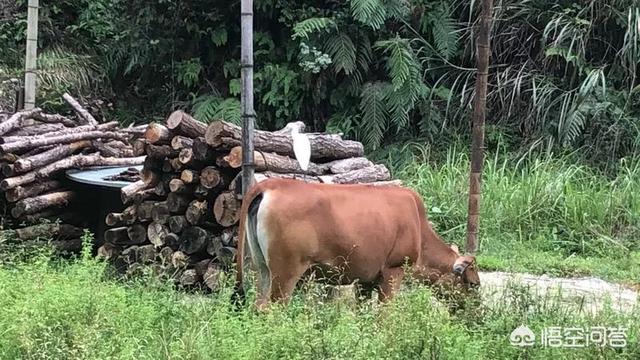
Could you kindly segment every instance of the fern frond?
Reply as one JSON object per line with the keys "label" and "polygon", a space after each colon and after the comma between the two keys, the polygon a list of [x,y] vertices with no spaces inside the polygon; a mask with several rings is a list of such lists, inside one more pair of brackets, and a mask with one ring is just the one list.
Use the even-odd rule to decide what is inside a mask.
{"label": "fern frond", "polygon": [[386,9],[381,0],[351,0],[350,4],[352,15],[356,20],[376,30],[380,28],[384,23],[387,17]]}
{"label": "fern frond", "polygon": [[90,56],[76,54],[60,46],[56,46],[45,50],[38,57],[38,79],[44,91],[51,90],[58,90],[65,91],[72,90],[78,92],[90,91],[95,83],[100,81],[100,77],[97,66]]}
{"label": "fern frond", "polygon": [[192,101],[192,111],[195,118],[206,123],[219,120],[223,120],[229,122],[240,125],[241,121],[241,114],[240,101],[235,98],[230,98],[224,99],[220,97],[209,95],[204,95],[196,98]]}
{"label": "fern frond", "polygon": [[389,84],[382,82],[370,82],[363,85],[360,103],[360,110],[362,115],[361,122],[362,136],[365,144],[375,150],[381,145],[384,135],[384,133],[387,128],[388,115],[385,104],[385,97]]}
{"label": "fern frond", "polygon": [[408,40],[397,37],[395,39],[376,42],[375,47],[383,49],[385,53],[388,53],[388,57],[386,67],[392,80],[394,90],[400,89],[406,82],[410,80],[419,73],[420,65],[415,56],[410,46]]}
{"label": "fern frond", "polygon": [[407,0],[383,0],[383,6],[386,8],[389,18],[394,18],[400,20],[404,19],[410,14],[411,8],[411,3]]}
{"label": "fern frond", "polygon": [[424,15],[421,20],[421,29],[424,33],[430,31],[432,35],[435,48],[442,57],[449,59],[453,57],[458,49],[459,35],[456,28],[456,23],[452,17],[450,5],[445,2],[440,2],[434,10]]}
{"label": "fern frond", "polygon": [[293,30],[292,39],[308,39],[310,35],[316,32],[322,32],[320,31],[329,32],[336,27],[336,23],[332,19],[324,17],[314,17],[299,22],[294,25]]}
{"label": "fern frond", "polygon": [[334,36],[328,37],[325,43],[325,49],[328,55],[330,56],[335,69],[336,73],[343,72],[347,75],[351,74],[355,70],[356,62],[356,47],[350,37],[345,33],[341,32]]}

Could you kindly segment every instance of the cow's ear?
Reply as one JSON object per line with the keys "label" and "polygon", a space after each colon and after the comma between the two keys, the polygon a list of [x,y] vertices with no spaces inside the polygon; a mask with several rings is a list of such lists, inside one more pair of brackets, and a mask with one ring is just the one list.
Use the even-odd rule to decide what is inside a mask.
{"label": "cow's ear", "polygon": [[450,247],[456,254],[460,255],[458,246],[455,244],[451,244]]}
{"label": "cow's ear", "polygon": [[456,259],[456,260],[453,266],[453,272],[458,275],[462,275],[467,268],[472,264],[475,262],[475,257],[471,256],[461,256]]}

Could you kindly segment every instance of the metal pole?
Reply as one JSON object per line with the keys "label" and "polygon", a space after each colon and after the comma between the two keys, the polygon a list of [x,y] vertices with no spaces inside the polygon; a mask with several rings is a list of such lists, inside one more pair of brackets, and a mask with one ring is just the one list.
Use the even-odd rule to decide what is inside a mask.
{"label": "metal pole", "polygon": [[32,109],[35,107],[36,93],[37,49],[38,27],[38,18],[39,0],[28,0],[27,32],[26,54],[25,67],[25,86],[24,105],[25,109]]}
{"label": "metal pole", "polygon": [[254,109],[253,84],[253,0],[241,0],[241,80],[242,84],[241,97],[241,104],[243,125],[242,130],[242,194],[244,195],[253,183],[254,173],[254,149],[253,138],[255,115]]}

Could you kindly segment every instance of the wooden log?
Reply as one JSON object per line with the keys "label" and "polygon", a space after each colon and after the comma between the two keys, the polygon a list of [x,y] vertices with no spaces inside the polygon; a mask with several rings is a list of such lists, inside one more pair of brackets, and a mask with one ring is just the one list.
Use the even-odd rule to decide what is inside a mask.
{"label": "wooden log", "polygon": [[192,148],[193,152],[193,159],[198,162],[203,163],[213,163],[216,159],[219,154],[212,148],[208,145],[203,137],[199,137],[194,139]]}
{"label": "wooden log", "polygon": [[88,155],[76,155],[57,161],[37,170],[32,171],[22,175],[6,179],[0,182],[0,189],[5,191],[14,187],[30,183],[38,179],[46,178],[57,172],[73,168],[81,168],[95,166],[129,166],[140,165],[144,161],[144,157],[128,158],[104,158],[97,153]]}
{"label": "wooden log", "polygon": [[101,156],[108,157],[132,157],[139,156],[134,153],[133,149],[129,146],[121,146],[125,144],[120,141],[112,141],[105,143],[101,140],[91,140],[91,147],[99,152]]}
{"label": "wooden log", "polygon": [[237,228],[235,227],[229,227],[224,229],[217,235],[221,242],[223,246],[230,247],[237,247],[236,241],[237,239]]}
{"label": "wooden log", "polygon": [[84,233],[83,229],[67,224],[62,224],[53,223],[49,224],[40,224],[18,229],[15,230],[16,237],[21,240],[27,240],[39,238],[43,238],[50,239],[54,238],[59,239],[71,239],[81,237]]}
{"label": "wooden log", "polygon": [[[135,195],[141,192],[149,187],[144,181],[140,180],[128,185],[121,188],[121,200],[124,205],[134,200]],[[0,182],[0,186],[2,185]]]}
{"label": "wooden log", "polygon": [[76,132],[64,134],[56,136],[29,138],[26,140],[7,143],[0,145],[0,151],[7,153],[13,153],[22,151],[26,151],[30,149],[48,145],[53,145],[76,142],[82,140],[89,140],[101,138],[104,139],[115,139],[123,141],[128,141],[129,135],[118,132],[110,131],[87,131],[85,132]]}
{"label": "wooden log", "polygon": [[189,205],[186,211],[185,216],[188,222],[193,225],[198,225],[213,218],[213,215],[209,206],[206,200],[202,201],[194,200]]}
{"label": "wooden log", "polygon": [[179,269],[184,268],[190,264],[190,260],[189,256],[185,253],[181,251],[174,251],[171,258],[171,264],[177,269]]}
{"label": "wooden log", "polygon": [[0,154],[0,161],[9,163],[13,163],[19,159],[20,158],[18,155],[7,153],[3,153],[5,154]]}
{"label": "wooden log", "polygon": [[203,200],[211,200],[215,199],[213,197],[218,193],[217,191],[213,189],[209,189],[205,187],[201,184],[197,184],[199,185],[195,186],[193,194],[195,198],[202,201]]}
{"label": "wooden log", "polygon": [[229,269],[233,267],[235,260],[237,252],[236,248],[230,247],[221,247],[217,254],[216,253],[216,258],[220,264],[222,264],[225,269]]}
{"label": "wooden log", "polygon": [[105,242],[115,245],[121,245],[128,244],[130,240],[129,239],[128,234],[127,227],[119,227],[106,230],[104,234],[104,238]]}
{"label": "wooden log", "polygon": [[137,219],[142,222],[151,221],[153,216],[153,214],[152,216],[153,210],[156,206],[157,202],[153,201],[145,201],[137,205]]}
{"label": "wooden log", "polygon": [[162,169],[161,167],[162,172],[167,173],[174,172],[171,161],[172,159],[167,158],[163,160]]}
{"label": "wooden log", "polygon": [[193,264],[193,268],[196,272],[196,274],[200,277],[202,277],[207,270],[212,261],[213,260],[209,258],[205,258],[205,259],[198,261]]}
{"label": "wooden log", "polygon": [[132,144],[134,155],[135,156],[141,156],[146,154],[146,147],[148,143],[147,143],[146,139],[138,138],[140,139],[135,139]]}
{"label": "wooden log", "polygon": [[174,250],[170,247],[168,246],[164,246],[158,253],[158,258],[160,259],[161,265],[166,267],[167,265],[171,265],[171,259],[174,252]]}
{"label": "wooden log", "polygon": [[194,140],[191,138],[183,136],[177,135],[179,136],[174,136],[171,141],[171,147],[175,150],[181,150],[185,148],[190,148],[193,146]]}
{"label": "wooden log", "polygon": [[21,127],[11,132],[7,133],[7,136],[19,136],[21,137],[48,134],[65,130],[69,130],[65,125],[58,123],[54,123],[52,124],[36,124],[28,126]]}
{"label": "wooden log", "polygon": [[171,180],[169,184],[170,191],[173,193],[182,194],[192,194],[194,190],[194,185],[190,184],[186,184],[180,179],[175,179]]}
{"label": "wooden log", "polygon": [[142,244],[147,241],[147,227],[142,224],[135,224],[126,228],[130,244],[136,244],[134,245]]}
{"label": "wooden log", "polygon": [[106,260],[110,260],[115,258],[120,255],[122,251],[121,247],[110,243],[106,243],[104,244],[98,248],[97,252],[97,256]]}
{"label": "wooden log", "polygon": [[193,149],[191,148],[185,148],[181,150],[180,151],[178,158],[183,167],[195,168],[199,168],[203,167],[203,163],[200,161],[196,160],[194,156]]}
{"label": "wooden log", "polygon": [[145,132],[144,137],[148,143],[152,144],[169,143],[172,137],[171,131],[165,126],[161,124],[153,122],[149,124]]}
{"label": "wooden log", "polygon": [[357,157],[355,158],[341,159],[319,165],[326,171],[330,172],[334,174],[339,174],[372,166],[375,166],[371,161],[363,157]]}
{"label": "wooden log", "polygon": [[186,269],[181,275],[179,279],[179,282],[181,286],[186,287],[190,287],[195,286],[198,282],[199,278],[196,273],[195,269]]}
{"label": "wooden log", "polygon": [[18,173],[24,173],[32,170],[52,163],[58,161],[71,155],[77,151],[87,147],[91,146],[91,141],[85,140],[75,142],[73,143],[60,145],[42,153],[29,157],[20,159],[15,162],[15,171]]}
{"label": "wooden log", "polygon": [[210,263],[207,269],[202,277],[203,281],[207,288],[213,291],[219,290],[224,284],[225,274],[224,270],[214,263]]}
{"label": "wooden log", "polygon": [[63,93],[63,98],[86,123],[90,125],[98,125],[97,121],[87,110],[80,105],[80,103],[67,93]]}
{"label": "wooden log", "polygon": [[206,250],[207,243],[213,235],[205,229],[196,226],[192,226],[184,230],[180,238],[181,242],[180,251],[181,251],[187,254],[194,254]]}
{"label": "wooden log", "polygon": [[20,111],[14,114],[4,121],[0,122],[0,135],[3,135],[15,129],[20,127],[23,120],[32,117],[36,114],[41,112],[41,109],[37,108],[32,109]]}
{"label": "wooden log", "polygon": [[[331,160],[355,157],[361,157],[364,153],[364,149],[362,144],[356,141],[344,140],[339,135],[323,134],[307,134],[311,145],[311,160]],[[236,146],[241,146],[241,129],[239,126],[222,121],[217,121],[210,124],[205,135],[206,142],[213,148],[230,149]],[[293,142],[290,134],[269,132],[256,130],[254,133],[254,146],[255,150],[294,157],[293,146]]]}
{"label": "wooden log", "polygon": [[3,176],[6,177],[11,177],[16,175],[14,164],[2,164],[2,166],[0,166],[0,171],[1,171]]}
{"label": "wooden log", "polygon": [[186,229],[189,225],[185,215],[174,215],[176,216],[171,216],[168,221],[168,224],[172,233],[174,233],[178,234],[182,233],[184,229]]}
{"label": "wooden log", "polygon": [[168,207],[170,212],[174,214],[180,214],[185,212],[191,199],[190,197],[183,195],[175,193],[170,193],[167,197],[166,203]]}
{"label": "wooden log", "polygon": [[235,196],[233,192],[227,191],[220,194],[216,199],[213,208],[214,216],[218,224],[222,225],[224,227],[228,227],[233,225],[237,223],[239,215],[240,209],[240,202]]}
{"label": "wooden log", "polygon": [[177,157],[180,153],[180,151],[174,149],[168,145],[160,145],[146,144],[146,154],[150,157],[160,159],[169,158],[173,158]]}
{"label": "wooden log", "polygon": [[33,119],[46,124],[41,125],[62,125],[65,127],[75,127],[79,125],[77,122],[59,114],[46,114],[41,112],[33,115],[32,117]]}
{"label": "wooden log", "polygon": [[[255,171],[259,172],[268,171],[279,173],[296,173],[314,175],[320,175],[325,173],[325,168],[314,163],[309,163],[307,171],[302,170],[297,160],[284,156],[273,153],[254,151],[254,157]],[[231,168],[240,168],[242,165],[242,147],[238,146],[231,149],[231,150],[225,159]]]}
{"label": "wooden log", "polygon": [[179,249],[180,243],[180,238],[178,234],[174,233],[169,233],[164,237],[165,245],[168,247],[175,250]]}
{"label": "wooden log", "polygon": [[[26,136],[5,135],[0,137],[0,144],[5,144],[19,142],[31,142],[52,137],[58,137],[89,132],[122,132],[118,128],[117,130],[118,124],[116,121],[94,126],[92,125],[87,125],[69,128],[64,128],[61,130],[54,132],[34,135]],[[123,136],[129,136],[125,133],[122,133]]]}
{"label": "wooden log", "polygon": [[83,242],[81,238],[76,238],[72,239],[56,240],[48,242],[54,250],[58,253],[77,253],[82,250]]}
{"label": "wooden log", "polygon": [[137,220],[137,205],[131,205],[124,209],[122,213],[110,213],[106,216],[105,221],[106,225],[111,226],[126,226],[134,224]]}
{"label": "wooden log", "polygon": [[155,187],[160,180],[161,179],[161,175],[159,171],[151,169],[145,168],[144,167],[140,173],[140,179],[145,183],[147,188],[151,188]]}
{"label": "wooden log", "polygon": [[166,202],[157,202],[153,207],[151,213],[152,218],[155,223],[163,224],[167,224],[169,219],[171,216],[169,209]]}
{"label": "wooden log", "polygon": [[69,206],[69,203],[76,198],[76,193],[72,191],[60,191],[24,199],[19,201],[12,210],[12,215],[14,218],[18,218],[26,214],[32,214],[48,208],[60,208]]}
{"label": "wooden log", "polygon": [[180,160],[179,158],[173,158],[175,159],[170,159],[170,164],[173,171],[178,172],[184,169],[184,165]]}
{"label": "wooden log", "polygon": [[169,228],[165,225],[157,222],[152,222],[147,229],[147,236],[150,242],[157,248],[161,247],[165,245],[165,238],[170,232]]}
{"label": "wooden log", "polygon": [[206,252],[210,255],[214,257],[218,256],[217,255],[221,250],[223,246],[221,237],[218,235],[210,238],[206,245]]}
{"label": "wooden log", "polygon": [[176,132],[181,135],[188,137],[193,138],[204,136],[207,130],[207,125],[195,119],[181,110],[177,110],[172,113],[169,117],[166,122],[167,128]]}
{"label": "wooden log", "polygon": [[390,179],[390,172],[383,164],[379,164],[372,166],[350,171],[344,173],[333,175],[319,176],[320,180],[324,183],[346,184],[365,183],[370,183],[378,181],[386,181]]}
{"label": "wooden log", "polygon": [[199,182],[199,178],[200,174],[196,171],[191,169],[186,169],[181,172],[180,179],[185,184],[196,184]]}
{"label": "wooden log", "polygon": [[137,262],[141,264],[150,264],[154,262],[156,258],[157,253],[156,252],[155,246],[151,244],[152,245],[143,245],[138,247],[137,254]]}
{"label": "wooden log", "polygon": [[224,180],[220,172],[216,168],[212,166],[208,166],[203,169],[200,174],[200,184],[204,187],[208,189],[212,189],[224,186]]}
{"label": "wooden log", "polygon": [[135,245],[133,245],[123,250],[121,254],[121,258],[123,259],[125,263],[130,264],[136,263],[138,260],[138,252],[139,246]]}

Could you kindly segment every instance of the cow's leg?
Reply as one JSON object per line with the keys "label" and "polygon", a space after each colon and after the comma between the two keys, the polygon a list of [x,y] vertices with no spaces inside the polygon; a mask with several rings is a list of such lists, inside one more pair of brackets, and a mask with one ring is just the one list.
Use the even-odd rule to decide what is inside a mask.
{"label": "cow's leg", "polygon": [[301,261],[282,262],[276,267],[274,266],[271,270],[271,301],[287,303],[297,283],[304,273],[309,268],[309,264]]}
{"label": "cow's leg", "polygon": [[389,268],[382,271],[382,279],[378,296],[379,297],[379,301],[384,302],[391,300],[395,293],[399,290],[404,274],[404,269],[401,267],[397,267],[393,268]]}

